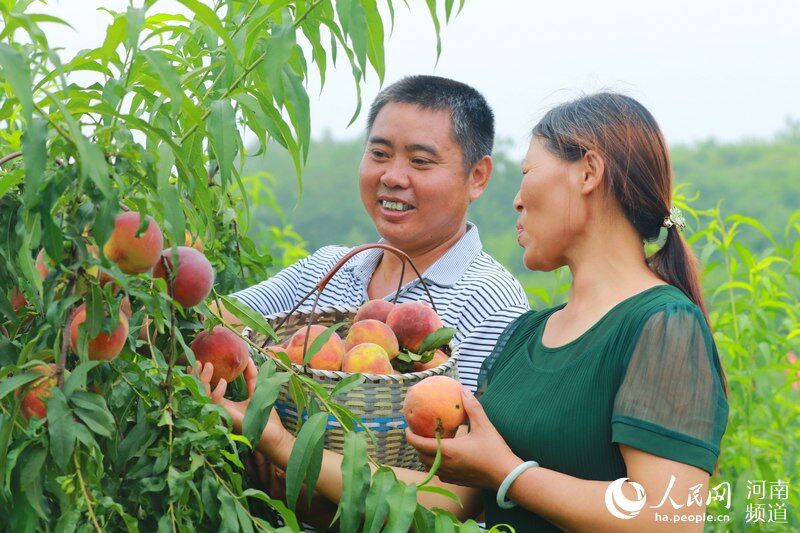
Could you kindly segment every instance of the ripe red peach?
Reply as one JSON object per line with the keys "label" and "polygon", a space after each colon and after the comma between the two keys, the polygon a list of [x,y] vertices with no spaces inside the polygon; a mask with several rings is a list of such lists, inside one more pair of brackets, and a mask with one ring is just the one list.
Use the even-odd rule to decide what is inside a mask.
{"label": "ripe red peach", "polygon": [[52,266],[52,261],[50,261],[46,254],[44,249],[41,249],[38,253],[36,258],[35,265],[41,279],[44,280],[50,272],[50,266]]}
{"label": "ripe red peach", "polygon": [[[119,322],[115,330],[111,333],[100,332],[97,336],[89,340],[87,348],[89,360],[110,360],[116,357],[121,351],[126,341],[129,329],[128,319],[124,312],[120,310],[119,315]],[[70,346],[72,351],[77,353],[78,349],[78,326],[86,321],[86,309],[85,304],[81,304],[73,313],[70,325]]]}
{"label": "ripe red peach", "polygon": [[[41,279],[44,280],[50,272],[50,267],[52,263],[46,255],[44,249],[41,249],[38,253],[36,258],[35,265]],[[16,312],[21,308],[27,305],[27,299],[24,294],[16,289],[14,289],[11,294],[10,299],[13,310]]]}
{"label": "ripe red peach", "polygon": [[56,376],[57,366],[54,364],[38,365],[30,369],[39,372],[42,376],[31,383],[17,390],[14,394],[18,397],[21,392],[25,393],[21,403],[20,409],[23,416],[27,421],[33,418],[45,418],[47,413],[47,407],[46,402],[52,393],[52,387],[56,386],[57,379]]}
{"label": "ripe red peach", "polygon": [[[343,342],[336,332],[333,332],[330,337],[317,353],[313,355],[308,364],[310,368],[336,371],[341,369],[342,360],[346,350]],[[285,350],[291,361],[302,366],[304,357],[304,347],[307,331],[308,337],[307,349],[309,350],[315,339],[327,329],[321,325],[311,325],[309,331],[309,327],[305,327],[297,331],[291,338]]]}
{"label": "ripe red peach", "polygon": [[14,289],[11,294],[10,299],[12,307],[15,312],[19,311],[19,309],[27,305],[27,299],[24,293],[18,291],[18,290]]}
{"label": "ripe red peach", "polygon": [[218,325],[213,328],[210,333],[206,330],[200,331],[190,345],[198,362],[213,364],[213,372],[211,380],[212,387],[216,385],[220,379],[225,379],[228,384],[238,377],[246,368],[249,357],[248,343],[234,332],[223,326]]}
{"label": "ripe red peach", "polygon": [[361,305],[354,317],[354,323],[362,320],[373,319],[386,323],[387,317],[395,306],[393,303],[382,299],[374,299],[368,301]]}
{"label": "ripe red peach", "polygon": [[377,344],[383,348],[391,360],[399,354],[399,346],[398,341],[393,331],[384,323],[375,319],[366,319],[354,323],[349,330],[345,340],[345,349],[350,350],[356,345],[368,342]]}
{"label": "ripe red peach", "polygon": [[[189,247],[177,246],[178,262],[176,271],[170,288],[170,277],[168,271],[164,266],[163,262],[160,258],[153,269],[153,277],[159,277],[165,280],[169,291],[173,298],[186,308],[192,307],[204,301],[212,289],[214,278],[213,268],[203,253]],[[169,271],[173,271],[172,258],[172,249],[164,249],[162,255],[169,267]]]}
{"label": "ripe red peach", "polygon": [[387,324],[394,332],[401,346],[413,352],[417,351],[426,337],[431,333],[443,327],[440,318],[428,304],[420,301],[416,302],[408,302],[396,305],[387,318]]}
{"label": "ripe red peach", "polygon": [[120,303],[120,311],[125,314],[125,316],[129,319],[131,318],[132,312],[130,301],[128,297],[124,296]]}
{"label": "ripe red peach", "polygon": [[417,372],[436,368],[445,362],[448,358],[447,354],[441,350],[436,350],[431,360],[426,363],[417,362],[413,364],[412,369],[413,372]]}
{"label": "ripe red peach", "polygon": [[116,219],[113,233],[102,249],[109,260],[117,264],[121,270],[127,274],[134,274],[147,272],[154,266],[159,259],[163,244],[163,235],[157,223],[151,216],[147,215],[148,227],[137,238],[136,234],[140,226],[141,216],[138,212],[129,211],[119,214]]}
{"label": "ripe red peach", "polygon": [[395,374],[396,372],[392,366],[388,355],[382,347],[374,343],[363,343],[355,346],[346,353],[342,362],[342,370],[346,372],[358,373],[381,374]]}
{"label": "ripe red peach", "polygon": [[466,415],[462,400],[462,386],[458,381],[446,376],[431,376],[410,387],[404,400],[403,413],[411,430],[418,435],[431,438],[440,430],[442,438],[449,438],[454,436],[458,427],[466,421]]}

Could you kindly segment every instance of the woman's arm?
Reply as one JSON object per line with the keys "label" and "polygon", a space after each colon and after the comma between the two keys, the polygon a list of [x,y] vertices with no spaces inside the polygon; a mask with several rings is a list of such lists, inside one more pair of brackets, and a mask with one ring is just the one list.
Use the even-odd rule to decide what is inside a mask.
{"label": "woman's arm", "polygon": [[[429,484],[444,488],[456,494],[461,500],[463,507],[446,497],[430,493],[418,493],[418,502],[427,508],[438,507],[449,511],[461,519],[471,518],[479,514],[482,509],[479,489],[445,483],[434,477]],[[275,410],[272,409],[269,420],[257,445],[257,449],[265,455],[277,467],[286,470],[296,438],[284,428]],[[249,400],[242,402],[233,402],[224,398],[227,385],[224,379],[220,380],[215,389],[211,390],[210,383],[214,365],[198,363],[200,380],[208,394],[214,402],[223,406],[232,418],[235,431],[241,432],[244,415]],[[342,491],[341,463],[344,456],[324,449],[321,468],[315,490],[330,500],[336,502],[341,499]],[[397,478],[407,483],[421,483],[428,473],[402,468],[392,468]],[[250,397],[254,389],[257,371],[253,362],[249,361],[244,374]],[[371,472],[375,473],[376,467],[370,463]]]}
{"label": "woman's arm", "polygon": [[[704,515],[709,474],[699,468],[666,459],[622,445],[621,451],[627,467],[629,481],[639,483],[644,489],[646,497],[644,505],[635,517],[628,519],[615,517],[607,507],[606,496],[610,482],[585,480],[543,468],[533,468],[525,471],[512,485],[506,496],[519,505],[540,515],[567,531],[612,531],[616,532],[671,531],[703,531],[703,522],[689,521],[680,521],[681,515]],[[639,500],[631,484],[623,483],[622,493],[631,501]],[[687,498],[697,489],[697,485],[701,486],[698,493],[703,495],[701,503],[687,506]],[[675,503],[683,507],[676,509],[668,499],[662,505],[662,500],[670,484],[671,475],[675,480],[669,492]],[[624,517],[632,514],[619,509]],[[657,521],[656,514],[667,518]]]}
{"label": "woman's arm", "polygon": [[[644,488],[646,500],[638,515],[629,519],[618,518],[611,514],[606,503],[606,493],[612,482],[585,480],[541,467],[527,469],[514,481],[505,497],[518,505],[542,516],[567,531],[633,531],[703,531],[703,522],[680,521],[680,515],[704,515],[709,474],[699,468],[659,457],[621,444],[620,448],[626,464],[629,481],[638,483]],[[491,484],[490,488],[496,491],[507,474],[524,461],[515,455],[488,419],[480,404],[468,390],[463,393],[465,409],[470,419],[471,430],[466,438],[442,440],[442,460],[439,471],[439,477],[450,482],[471,484],[476,476],[484,476]],[[407,440],[419,450],[421,460],[426,464],[432,463],[436,448],[436,441],[407,432]],[[622,484],[623,495],[629,500],[637,502],[635,490],[630,484]],[[669,494],[681,508],[676,509],[669,500],[662,502],[673,475],[675,479]],[[686,505],[690,494],[699,494],[701,501]],[[656,521],[655,513],[668,516],[668,521]],[[491,451],[482,456],[475,451],[481,449]]]}

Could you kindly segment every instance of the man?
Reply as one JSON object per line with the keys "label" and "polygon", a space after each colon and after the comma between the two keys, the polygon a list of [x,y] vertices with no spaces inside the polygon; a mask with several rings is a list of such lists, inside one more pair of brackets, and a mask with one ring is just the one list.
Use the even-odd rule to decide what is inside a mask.
{"label": "man", "polygon": [[[479,198],[490,181],[493,165],[494,115],[482,95],[473,88],[454,80],[431,76],[411,76],[382,89],[370,108],[367,124],[367,140],[359,171],[361,199],[383,242],[398,248],[411,257],[427,284],[443,324],[457,329],[454,339],[459,348],[458,370],[460,381],[474,391],[482,361],[491,353],[500,334],[512,320],[529,309],[525,292],[513,275],[483,251],[477,228],[466,220],[469,204]],[[336,273],[320,296],[318,306],[357,306],[372,298],[392,299],[400,281],[402,262],[397,256],[375,248],[355,256]],[[292,309],[350,249],[342,246],[326,246],[263,282],[233,294],[239,300],[265,315]],[[271,496],[280,498],[285,487],[281,470],[268,467],[263,456],[255,453],[253,469]],[[412,268],[406,268],[397,302],[427,300],[427,295]],[[300,508],[300,515],[322,527],[328,524],[337,507],[320,496],[314,496],[313,512]],[[311,310],[312,297],[299,309]],[[222,310],[229,323],[238,320]]]}
{"label": "man", "polygon": [[[462,83],[435,76],[409,76],[383,89],[373,103],[368,114],[366,149],[359,169],[361,199],[383,241],[409,254],[426,281],[444,325],[456,328],[459,351],[458,371],[461,381],[474,391],[481,363],[491,352],[500,333],[513,319],[529,309],[526,294],[514,276],[483,251],[477,227],[467,221],[468,205],[480,197],[491,177],[494,124],[493,114],[480,92]],[[350,250],[345,247],[328,245],[263,282],[232,295],[264,315],[289,310]],[[400,280],[402,262],[393,254],[374,249],[355,256],[334,276],[319,299],[319,306],[359,305],[369,299],[393,297]],[[406,267],[398,302],[427,300],[427,295],[412,269]],[[312,298],[299,309],[310,310]]]}

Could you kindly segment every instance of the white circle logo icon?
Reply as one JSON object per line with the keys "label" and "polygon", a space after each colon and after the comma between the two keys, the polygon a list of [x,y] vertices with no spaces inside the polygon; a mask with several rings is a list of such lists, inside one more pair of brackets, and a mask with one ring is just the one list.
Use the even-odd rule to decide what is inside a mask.
{"label": "white circle logo icon", "polygon": [[636,493],[636,500],[629,499],[623,494],[622,487],[629,478],[620,478],[611,483],[608,487],[605,494],[605,503],[607,508],[612,515],[618,518],[626,520],[637,516],[646,503],[645,490],[641,485],[635,482],[628,482],[632,486]]}

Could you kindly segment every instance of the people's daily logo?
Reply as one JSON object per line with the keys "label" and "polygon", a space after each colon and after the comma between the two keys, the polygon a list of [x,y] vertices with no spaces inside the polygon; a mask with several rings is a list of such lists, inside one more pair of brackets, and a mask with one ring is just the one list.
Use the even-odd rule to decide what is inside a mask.
{"label": "people's daily logo", "polygon": [[612,515],[621,519],[630,519],[637,516],[646,503],[646,497],[644,488],[639,484],[635,482],[627,482],[635,491],[636,495],[636,499],[630,499],[623,494],[622,487],[629,478],[620,478],[611,483],[608,487],[605,494],[605,503],[607,508]]}

